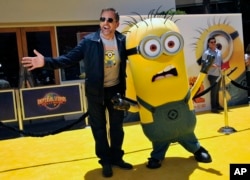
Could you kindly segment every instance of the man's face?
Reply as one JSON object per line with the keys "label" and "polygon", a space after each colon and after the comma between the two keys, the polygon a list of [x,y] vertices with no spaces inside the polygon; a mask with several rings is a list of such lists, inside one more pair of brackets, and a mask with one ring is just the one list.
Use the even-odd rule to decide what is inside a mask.
{"label": "man's face", "polygon": [[114,34],[114,33],[116,29],[119,25],[119,21],[118,23],[116,19],[115,20],[115,15],[113,11],[104,11],[101,15],[100,20],[100,24],[101,32],[105,39],[106,38],[113,38]]}
{"label": "man's face", "polygon": [[209,46],[209,48],[214,49],[216,48],[216,40],[215,39],[211,39],[208,44]]}

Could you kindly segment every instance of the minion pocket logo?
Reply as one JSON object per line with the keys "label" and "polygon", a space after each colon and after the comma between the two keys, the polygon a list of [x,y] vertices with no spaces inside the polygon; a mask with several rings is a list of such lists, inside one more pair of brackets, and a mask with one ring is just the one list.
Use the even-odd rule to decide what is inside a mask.
{"label": "minion pocket logo", "polygon": [[116,65],[115,56],[115,52],[112,50],[107,50],[105,53],[105,66],[107,67],[111,67],[115,65]]}
{"label": "minion pocket logo", "polygon": [[64,96],[60,96],[57,94],[53,92],[52,92],[45,94],[45,96],[43,98],[39,99],[37,99],[37,105],[39,106],[43,106],[47,109],[50,110],[54,110],[60,107],[60,105],[66,103],[67,101],[66,97]]}

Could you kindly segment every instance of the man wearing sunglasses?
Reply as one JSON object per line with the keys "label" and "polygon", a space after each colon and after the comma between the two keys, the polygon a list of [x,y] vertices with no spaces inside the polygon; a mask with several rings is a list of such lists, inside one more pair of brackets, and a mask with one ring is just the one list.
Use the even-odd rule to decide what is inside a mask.
{"label": "man wearing sunglasses", "polygon": [[221,51],[217,48],[216,40],[215,37],[209,37],[207,41],[207,45],[208,47],[203,54],[202,58],[203,60],[207,59],[207,55],[212,55],[215,57],[214,62],[208,71],[208,78],[210,85],[211,86],[215,84],[215,85],[211,90],[210,94],[211,106],[211,112],[214,113],[220,113],[220,110],[222,110],[222,107],[220,107],[219,102],[219,94],[220,84],[220,80],[218,81],[219,76],[220,78],[221,72],[221,66],[223,62],[222,59]]}
{"label": "man wearing sunglasses", "polygon": [[[124,150],[123,152],[122,147],[124,136],[123,126],[124,110],[117,110],[113,108],[112,98],[118,93],[124,96],[125,94],[126,83],[125,79],[126,75],[126,61],[127,59],[125,45],[125,36],[120,33],[116,30],[119,25],[119,15],[115,9],[112,8],[102,9],[100,16],[100,28],[98,31],[88,35],[83,38],[76,47],[66,54],[55,58],[49,57],[45,57],[34,49],[35,57],[23,57],[22,62],[23,66],[28,68],[29,71],[38,68],[54,69],[67,67],[73,65],[81,60],[83,60],[85,67],[85,72],[86,76],[85,83],[85,88],[88,105],[88,109],[90,125],[95,142],[95,151],[100,163],[102,166],[102,173],[104,177],[110,177],[113,175],[112,166],[114,165],[124,169],[131,169],[134,167],[123,160]],[[108,123],[105,115],[106,109],[109,115],[109,121]],[[108,131],[105,124],[109,124],[109,129]]]}

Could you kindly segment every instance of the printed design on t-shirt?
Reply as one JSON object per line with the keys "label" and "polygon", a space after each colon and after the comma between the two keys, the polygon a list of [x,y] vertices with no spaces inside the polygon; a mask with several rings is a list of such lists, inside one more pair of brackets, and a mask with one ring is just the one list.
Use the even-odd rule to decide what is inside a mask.
{"label": "printed design on t-shirt", "polygon": [[114,50],[106,50],[105,53],[104,64],[105,62],[105,67],[111,67],[115,65],[116,63],[115,58],[115,54]]}

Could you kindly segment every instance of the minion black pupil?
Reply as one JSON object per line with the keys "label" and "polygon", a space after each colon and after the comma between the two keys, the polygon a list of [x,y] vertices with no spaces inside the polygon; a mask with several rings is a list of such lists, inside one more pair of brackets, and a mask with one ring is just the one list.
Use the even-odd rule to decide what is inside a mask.
{"label": "minion black pupil", "polygon": [[175,42],[172,41],[168,42],[168,46],[171,47],[175,46],[174,45],[174,43]]}
{"label": "minion black pupil", "polygon": [[157,48],[157,46],[155,45],[151,45],[150,48],[151,51],[155,51]]}

